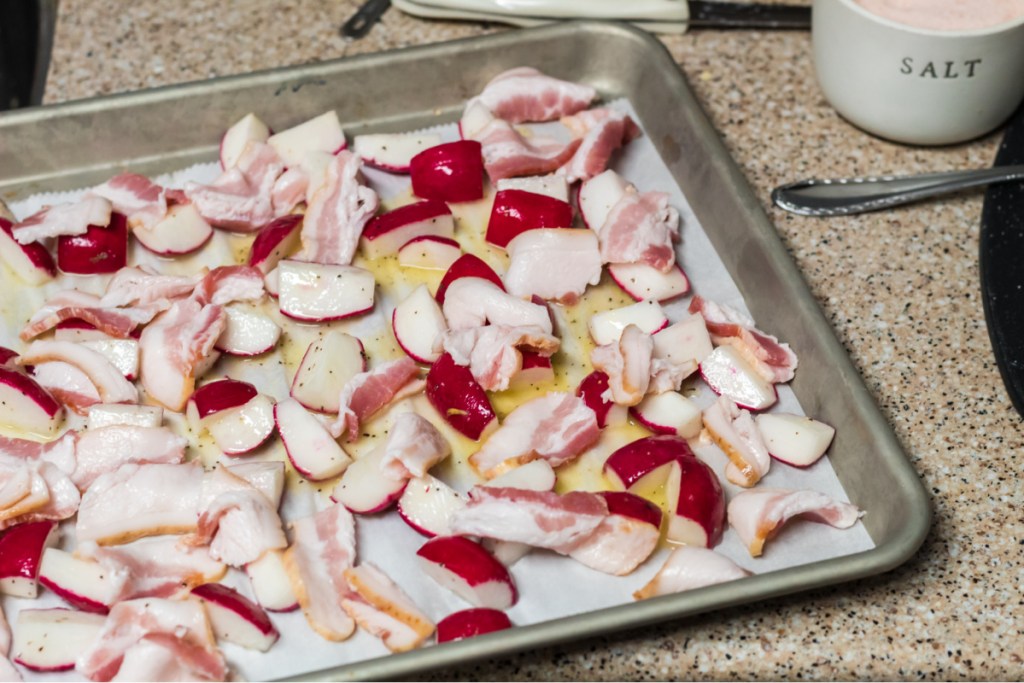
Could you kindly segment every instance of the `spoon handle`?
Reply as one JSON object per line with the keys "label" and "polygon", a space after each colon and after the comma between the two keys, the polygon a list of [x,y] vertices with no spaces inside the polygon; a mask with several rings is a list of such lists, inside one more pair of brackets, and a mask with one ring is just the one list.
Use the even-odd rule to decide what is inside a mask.
{"label": "spoon handle", "polygon": [[969,188],[1016,180],[1024,180],[1024,165],[935,173],[907,176],[878,176],[836,179],[809,179],[778,187],[772,193],[773,202],[781,208],[797,214],[812,216],[836,216],[874,211]]}

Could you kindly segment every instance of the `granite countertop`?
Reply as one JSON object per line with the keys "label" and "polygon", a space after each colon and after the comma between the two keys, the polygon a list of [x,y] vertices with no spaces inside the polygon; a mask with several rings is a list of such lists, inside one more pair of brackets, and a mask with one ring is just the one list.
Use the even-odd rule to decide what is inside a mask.
{"label": "granite countertop", "polygon": [[[437,679],[903,679],[1019,679],[1024,676],[1024,639],[1021,635],[1024,532],[1017,483],[1024,453],[1024,434],[995,368],[983,316],[977,261],[981,196],[975,193],[890,212],[826,220],[797,217],[771,207],[768,193],[777,184],[809,176],[844,176],[883,172],[919,172],[990,165],[999,141],[998,133],[968,144],[935,149],[909,148],[874,139],[847,124],[826,104],[814,81],[807,32],[699,32],[663,38],[756,192],[831,323],[905,447],[932,498],[935,523],[920,552],[905,565],[882,576],[686,620],[433,674]],[[45,98],[48,103],[488,33],[500,27],[416,20],[392,9],[364,40],[346,44],[336,30],[357,6],[354,1],[168,0],[62,0]]]}

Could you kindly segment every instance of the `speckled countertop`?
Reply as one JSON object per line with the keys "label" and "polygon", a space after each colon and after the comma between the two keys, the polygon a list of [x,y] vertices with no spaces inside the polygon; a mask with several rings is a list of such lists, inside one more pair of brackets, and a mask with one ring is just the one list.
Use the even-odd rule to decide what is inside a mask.
{"label": "speckled countertop", "polygon": [[[770,207],[769,192],[777,184],[808,176],[842,176],[884,171],[911,172],[990,165],[999,134],[968,144],[936,149],[907,148],[877,140],[846,124],[825,102],[814,81],[808,33],[701,31],[664,39],[768,212],[826,314],[909,453],[934,502],[934,525],[921,551],[901,568],[879,577],[673,623],[434,674],[439,679],[1003,679],[1024,678],[1024,522],[1019,478],[1024,462],[1024,432],[1001,383],[989,345],[978,287],[979,193],[880,214],[829,220],[800,218]],[[497,27],[416,20],[392,9],[364,40],[346,44],[336,30],[357,4],[349,0],[220,0],[62,0],[45,98],[48,103],[487,33]]]}

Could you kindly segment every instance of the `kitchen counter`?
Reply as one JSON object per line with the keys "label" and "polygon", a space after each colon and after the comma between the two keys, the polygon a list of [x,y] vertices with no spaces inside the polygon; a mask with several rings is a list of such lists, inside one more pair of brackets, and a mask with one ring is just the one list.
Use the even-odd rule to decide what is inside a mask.
{"label": "kitchen counter", "polygon": [[[1024,638],[1021,633],[1024,533],[1018,477],[1024,464],[1024,432],[998,376],[984,323],[977,262],[981,194],[974,193],[884,213],[825,220],[793,216],[770,206],[770,188],[806,176],[845,176],[884,172],[919,172],[990,165],[1000,137],[997,133],[969,144],[933,149],[903,147],[870,137],[843,121],[825,102],[814,81],[808,33],[702,31],[663,39],[749,180],[830,321],[904,445],[933,500],[934,525],[920,552],[902,567],[878,577],[644,629],[432,674],[435,679],[904,679],[1019,679],[1024,677]],[[354,10],[356,2],[205,0],[61,0],[45,102],[54,102],[334,58],[504,30],[496,26],[420,21],[392,9],[366,38],[349,44],[338,36],[338,27]]]}

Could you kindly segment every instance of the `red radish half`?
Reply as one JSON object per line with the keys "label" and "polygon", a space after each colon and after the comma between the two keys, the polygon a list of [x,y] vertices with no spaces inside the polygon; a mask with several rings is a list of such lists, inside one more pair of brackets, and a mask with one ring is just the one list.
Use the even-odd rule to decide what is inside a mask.
{"label": "red radish half", "polygon": [[79,558],[58,548],[48,547],[43,553],[38,582],[58,595],[72,606],[83,611],[105,614],[109,611],[109,607],[116,601],[127,576],[118,577],[115,573],[93,561]]}
{"label": "red radish half", "polygon": [[42,672],[59,672],[73,669],[79,655],[93,646],[105,625],[106,616],[73,610],[56,609],[21,609],[14,625],[14,635],[11,654],[14,662],[31,670]]}
{"label": "red radish half", "polygon": [[169,207],[167,214],[161,221],[149,228],[140,225],[133,228],[132,235],[148,250],[160,255],[173,256],[191,253],[205,245],[213,235],[213,229],[192,204],[177,204]]}
{"label": "red radish half", "polygon": [[695,402],[674,391],[669,391],[664,393],[647,396],[637,405],[630,408],[630,414],[646,427],[657,434],[664,434],[680,436],[686,438],[697,438],[703,426],[701,409]]}
{"label": "red radish half", "polygon": [[265,275],[275,268],[282,259],[286,258],[296,251],[300,245],[300,239],[302,223],[302,216],[298,214],[290,214],[276,219],[265,225],[256,235],[249,252],[248,264],[258,269]]}
{"label": "red radish half", "polygon": [[398,250],[398,261],[400,266],[405,267],[433,270],[447,270],[462,254],[461,247],[456,240],[430,235],[426,235],[411,239]]}
{"label": "red radish half", "polygon": [[456,364],[450,355],[445,352],[432,366],[426,377],[426,394],[430,402],[438,412],[453,428],[471,439],[478,440],[490,429],[497,425],[497,419],[487,394],[473,376],[469,368]]}
{"label": "red radish half", "polygon": [[458,258],[447,271],[443,277],[435,294],[438,303],[443,305],[447,289],[455,280],[465,277],[477,277],[490,281],[504,291],[504,283],[494,270],[478,257],[472,254],[467,253]]}
{"label": "red radish half", "polygon": [[281,328],[268,316],[248,305],[240,303],[225,305],[226,319],[226,328],[216,342],[216,349],[230,355],[247,357],[260,355],[269,351],[276,346],[281,334]]}
{"label": "red radish half", "polygon": [[650,300],[665,302],[687,294],[690,289],[690,283],[681,267],[677,264],[666,274],[645,263],[634,263],[632,264],[609,264],[608,273],[618,286],[637,301]]}
{"label": "red radish half", "polygon": [[512,625],[507,615],[503,611],[487,608],[475,608],[452,613],[437,623],[436,639],[438,643],[450,642],[511,628]]}
{"label": "red radish half", "polygon": [[550,357],[544,357],[537,353],[529,351],[522,351],[522,366],[520,371],[514,375],[510,382],[510,388],[518,388],[528,386],[535,386],[553,381],[554,375],[553,367]]}
{"label": "red radish half", "polygon": [[346,145],[345,136],[335,111],[331,110],[293,127],[270,136],[266,141],[278,154],[288,167],[300,167],[307,154],[314,152],[322,152],[334,154],[344,149]]}
{"label": "red radish half", "polygon": [[0,425],[21,431],[42,436],[53,436],[63,422],[64,412],[60,403],[36,381],[24,373],[6,366],[0,366]]}
{"label": "red radish half", "polygon": [[294,398],[290,398],[276,404],[274,408],[274,418],[288,457],[297,471],[306,478],[315,481],[328,479],[341,474],[353,461],[330,434],[324,425]]}
{"label": "red radish half", "polygon": [[378,448],[364,455],[349,465],[331,494],[331,498],[344,506],[351,512],[359,514],[372,514],[386,509],[400,497],[407,485],[408,480],[392,479],[385,474],[381,466],[381,461],[385,453],[384,448]]}
{"label": "red radish half", "polygon": [[400,516],[413,529],[427,537],[445,535],[449,534],[449,526],[452,516],[467,504],[464,497],[441,480],[429,475],[410,480],[398,501],[397,508]]}
{"label": "red radish half", "polygon": [[42,244],[35,242],[23,245],[17,242],[13,236],[11,220],[0,217],[0,260],[7,264],[22,280],[31,285],[41,285],[53,279],[57,273],[57,268],[53,258],[50,253]]}
{"label": "red radish half", "polygon": [[326,413],[339,413],[340,392],[352,377],[367,370],[362,344],[359,339],[336,329],[328,332],[319,339],[311,343],[305,352],[291,384],[290,395],[308,409]]}
{"label": "red radish half", "polygon": [[126,217],[118,213],[112,213],[109,225],[105,227],[90,225],[84,234],[71,236],[65,235],[57,238],[57,263],[60,270],[66,273],[87,274],[113,273],[127,264],[128,231]]}
{"label": "red radish half", "polygon": [[787,413],[766,413],[755,416],[755,421],[771,456],[788,464],[799,467],[806,467],[812,465],[824,455],[832,441],[836,430],[829,425],[809,417]]}
{"label": "red radish half", "polygon": [[444,202],[435,200],[426,200],[403,206],[371,219],[364,229],[360,240],[362,251],[366,257],[373,259],[397,253],[404,244],[415,238],[429,236],[452,239],[454,235],[454,221],[451,211]]}
{"label": "red radish half", "polygon": [[718,347],[700,363],[700,372],[703,379],[714,392],[731,400],[742,408],[754,411],[764,410],[777,402],[777,394],[773,384],[761,377],[733,346],[726,345]]}
{"label": "red radish half", "polygon": [[619,515],[641,521],[651,525],[656,529],[660,528],[663,515],[661,509],[655,504],[642,497],[626,491],[603,491],[598,493],[605,499],[610,514]]}
{"label": "red radish half", "polygon": [[213,630],[218,640],[231,642],[246,648],[262,651],[267,651],[278,639],[279,633],[262,608],[232,588],[218,583],[208,583],[193,588],[191,593],[203,602]]}
{"label": "red radish half", "polygon": [[283,562],[281,550],[270,550],[257,560],[246,565],[245,570],[250,579],[255,596],[260,605],[266,610],[276,612],[287,612],[297,610],[299,605]]}
{"label": "red radish half", "polygon": [[423,151],[412,158],[410,164],[410,171],[413,191],[415,195],[421,198],[452,202],[474,201],[483,197],[483,170],[482,147],[479,142],[471,140],[464,140],[455,142],[442,144]]}
{"label": "red radish half", "polygon": [[648,334],[653,334],[668,326],[668,319],[658,302],[653,300],[646,300],[631,305],[594,314],[588,323],[588,328],[592,337],[596,344],[603,345],[618,342],[623,330],[630,324],[636,325],[640,330]]}
{"label": "red radish half", "polygon": [[253,113],[249,113],[230,127],[224,134],[220,142],[219,156],[222,169],[229,169],[235,166],[249,141],[266,142],[270,135],[269,127]]}
{"label": "red radish half", "polygon": [[603,471],[608,480],[619,490],[633,491],[638,489],[652,490],[666,481],[670,471],[681,457],[693,457],[692,451],[685,440],[670,436],[654,436],[636,440],[623,446],[612,453],[604,463]]}
{"label": "red radish half", "polygon": [[506,190],[519,190],[547,196],[565,202],[569,202],[570,197],[568,184],[565,177],[561,175],[552,174],[543,176],[528,176],[513,178],[506,178],[498,180],[495,188],[500,192]]}
{"label": "red radish half", "polygon": [[679,456],[666,483],[666,497],[669,507],[668,523],[666,537],[669,541],[683,544],[711,548],[721,541],[725,523],[725,496],[717,476],[710,467],[693,456]]}
{"label": "red radish half", "polygon": [[11,349],[4,347],[0,347],[0,366],[7,366],[21,354]]}
{"label": "red radish half", "polygon": [[486,241],[503,248],[520,233],[537,228],[572,228],[573,216],[573,209],[568,203],[542,194],[516,189],[500,190],[496,195],[486,232]]}
{"label": "red radish half", "polygon": [[59,534],[56,522],[51,521],[40,521],[16,525],[0,536],[0,593],[25,598],[35,598],[38,593],[38,579],[44,551],[58,542]]}
{"label": "red radish half", "polygon": [[423,151],[441,144],[441,135],[425,133],[401,133],[397,134],[370,134],[356,136],[353,140],[353,151],[368,165],[390,172],[404,173],[409,171],[412,158]]}
{"label": "red radish half", "polygon": [[626,411],[624,407],[618,405],[604,397],[604,393],[609,390],[609,378],[607,374],[601,371],[594,371],[583,379],[577,389],[576,395],[583,399],[587,406],[595,412],[599,427],[603,428],[610,424],[617,424],[625,421]]}
{"label": "red radish half", "polygon": [[506,567],[479,544],[467,538],[459,536],[438,536],[426,542],[416,553],[421,560],[420,565],[425,573],[440,584],[476,607],[487,607],[495,609],[507,609],[516,603],[518,596],[515,585]]}
{"label": "red radish half", "polygon": [[368,312],[374,307],[375,282],[373,274],[359,267],[310,263],[283,259],[278,265],[279,291],[278,299],[281,313],[293,319],[301,321],[318,322],[338,320]]}
{"label": "red radish half", "polygon": [[206,383],[195,390],[190,399],[190,409],[194,408],[196,417],[201,420],[222,411],[243,406],[258,395],[257,389],[250,383],[229,378]]}
{"label": "red radish half", "polygon": [[704,320],[700,314],[695,314],[683,320],[661,330],[653,336],[654,348],[654,357],[668,360],[674,365],[681,365],[692,362],[699,365],[713,350],[713,345]]}
{"label": "red radish half", "polygon": [[404,351],[415,361],[427,364],[433,363],[441,354],[440,348],[435,346],[440,336],[448,328],[440,306],[432,296],[425,285],[420,285],[394,309],[392,316],[392,327],[396,340]]}
{"label": "red radish half", "polygon": [[250,453],[267,441],[275,430],[274,411],[274,404],[269,398],[261,394],[257,395],[243,405],[218,412],[208,417],[204,421],[207,429],[220,449],[227,455],[236,456]]}

